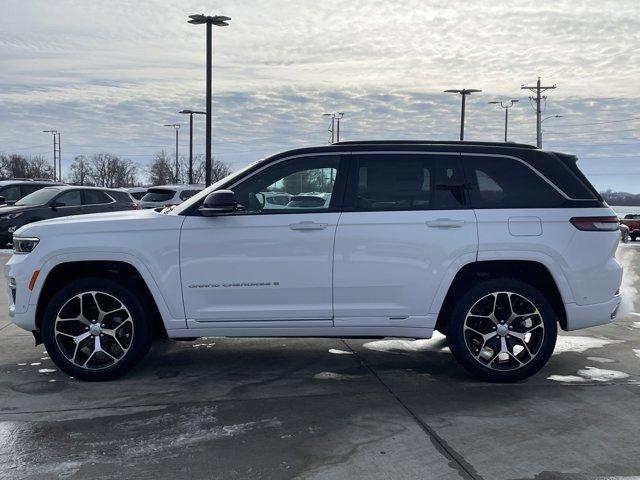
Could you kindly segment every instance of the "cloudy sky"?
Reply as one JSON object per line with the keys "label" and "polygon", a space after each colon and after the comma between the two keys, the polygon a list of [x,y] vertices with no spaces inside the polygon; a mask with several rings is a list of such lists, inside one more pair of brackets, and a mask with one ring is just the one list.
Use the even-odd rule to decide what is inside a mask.
{"label": "cloudy sky", "polygon": [[[204,27],[185,23],[191,13],[223,14],[233,18],[229,27],[214,29],[214,155],[236,168],[275,152],[299,146],[325,144],[328,138],[325,112],[344,111],[342,139],[389,138],[457,139],[459,124],[459,97],[441,92],[448,88],[479,88],[484,92],[468,99],[466,139],[500,141],[503,137],[503,112],[486,102],[497,99],[520,99],[510,116],[510,140],[535,144],[535,113],[521,84],[533,84],[538,76],[559,88],[549,92],[544,116],[563,115],[544,122],[546,148],[579,154],[581,167],[597,187],[640,192],[640,2],[636,0],[555,0],[551,1],[447,0],[255,0],[214,2],[146,0],[0,0],[0,152],[51,155],[51,138],[40,131],[50,127],[62,131],[63,161],[67,164],[76,155],[108,150],[145,165],[155,150],[173,151],[173,133],[163,123],[183,122],[180,149],[188,152],[187,118],[176,113],[183,108],[204,109]],[[195,152],[203,153],[203,118],[197,118]]]}

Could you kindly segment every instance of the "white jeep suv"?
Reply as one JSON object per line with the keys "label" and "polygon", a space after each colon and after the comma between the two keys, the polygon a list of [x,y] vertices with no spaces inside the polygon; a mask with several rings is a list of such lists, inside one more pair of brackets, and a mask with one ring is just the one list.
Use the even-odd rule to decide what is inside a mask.
{"label": "white jeep suv", "polygon": [[[517,144],[371,141],[342,143],[281,153],[248,166],[171,209],[118,212],[48,220],[26,225],[14,234],[15,253],[6,266],[10,314],[15,324],[34,333],[60,368],[74,377],[91,380],[115,378],[132,368],[147,352],[154,337],[193,338],[202,336],[307,337],[388,337],[429,338],[436,329],[444,333],[457,360],[473,374],[490,381],[509,382],[526,378],[541,369],[553,352],[558,327],[569,331],[606,323],[615,318],[619,304],[622,270],[614,255],[619,238],[617,217],[576,167],[576,157]],[[294,198],[307,191],[331,200],[275,209],[264,207],[271,191]]]}

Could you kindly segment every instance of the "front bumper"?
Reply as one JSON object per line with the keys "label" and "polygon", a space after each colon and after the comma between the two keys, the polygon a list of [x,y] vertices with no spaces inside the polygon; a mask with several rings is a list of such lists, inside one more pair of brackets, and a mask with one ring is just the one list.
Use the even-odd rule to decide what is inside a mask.
{"label": "front bumper", "polygon": [[616,318],[621,301],[621,294],[617,294],[610,300],[606,302],[588,305],[578,305],[574,303],[566,303],[565,308],[567,319],[567,330],[570,331],[600,325],[611,323]]}

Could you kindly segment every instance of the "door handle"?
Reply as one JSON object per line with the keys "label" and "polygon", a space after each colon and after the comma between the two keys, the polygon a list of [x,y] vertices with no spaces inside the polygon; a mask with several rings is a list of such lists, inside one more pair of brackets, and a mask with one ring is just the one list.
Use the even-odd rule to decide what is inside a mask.
{"label": "door handle", "polygon": [[457,228],[461,227],[465,224],[465,220],[458,220],[447,218],[441,218],[426,222],[426,226],[433,228]]}
{"label": "door handle", "polygon": [[329,225],[326,223],[318,223],[310,221],[304,221],[302,222],[288,225],[291,230],[320,230],[324,229]]}

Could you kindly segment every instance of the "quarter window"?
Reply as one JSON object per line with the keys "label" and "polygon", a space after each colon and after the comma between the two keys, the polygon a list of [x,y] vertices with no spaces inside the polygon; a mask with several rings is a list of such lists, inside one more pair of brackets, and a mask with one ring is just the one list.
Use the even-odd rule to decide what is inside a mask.
{"label": "quarter window", "polygon": [[245,209],[240,213],[288,213],[306,211],[327,211],[333,202],[339,172],[340,156],[314,156],[292,159],[281,162],[253,175],[232,189],[238,202]]}
{"label": "quarter window", "polygon": [[111,203],[113,200],[107,195],[103,192],[98,190],[84,190],[85,205],[91,205]]}
{"label": "quarter window", "polygon": [[459,156],[447,156],[411,154],[374,154],[360,156],[356,168],[354,185],[349,190],[349,202],[358,211],[457,209],[464,208],[465,204],[463,171]]}
{"label": "quarter window", "polygon": [[550,208],[562,206],[565,199],[546,181],[538,174],[527,166],[514,159],[499,157],[483,157],[467,156],[464,160],[470,186],[470,200],[473,208]]}

